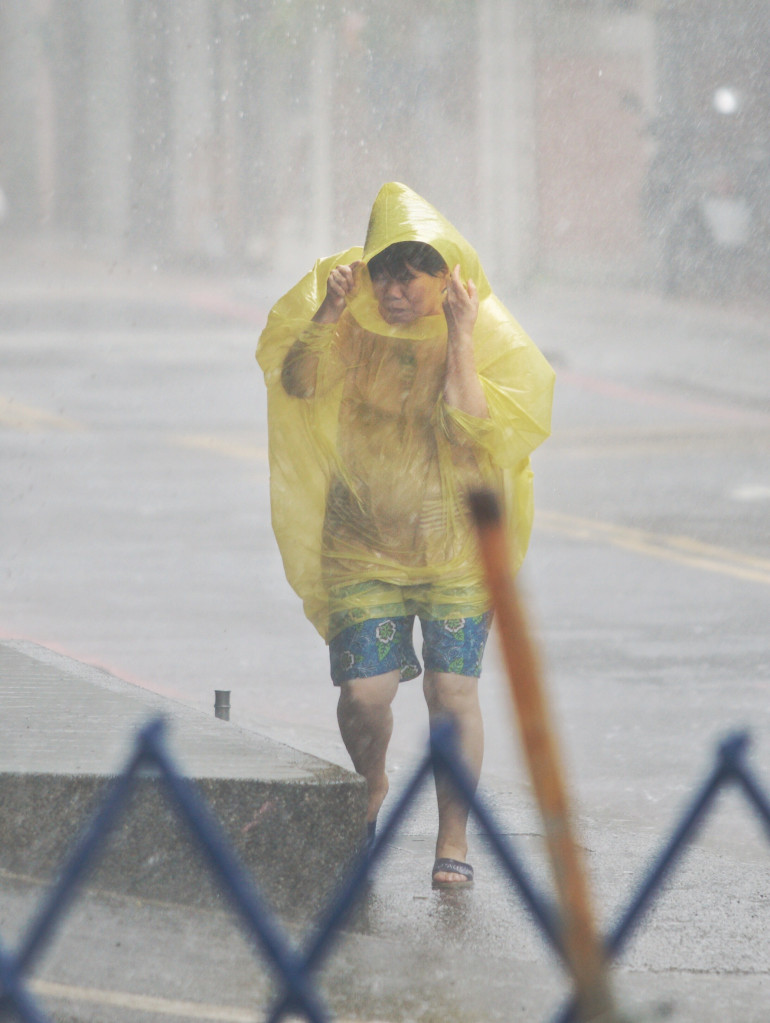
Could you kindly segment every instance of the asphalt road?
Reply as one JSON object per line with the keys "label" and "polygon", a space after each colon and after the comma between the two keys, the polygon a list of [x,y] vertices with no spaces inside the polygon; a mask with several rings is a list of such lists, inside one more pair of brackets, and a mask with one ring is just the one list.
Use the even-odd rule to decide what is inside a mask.
{"label": "asphalt road", "polygon": [[[535,456],[537,525],[521,582],[544,665],[602,919],[612,919],[710,763],[716,742],[734,728],[751,728],[755,768],[770,787],[770,643],[766,632],[770,605],[770,404],[770,327],[760,311],[667,301],[635,292],[540,288],[511,306],[558,370],[554,435]],[[34,640],[184,702],[211,710],[214,689],[231,689],[233,720],[348,767],[338,734],[325,650],[285,582],[270,528],[264,391],[252,351],[277,282],[113,276],[54,266],[42,281],[6,265],[0,285],[0,440],[3,482],[0,636]],[[629,977],[655,977],[655,995],[714,1008],[713,1019],[725,1019],[724,1005],[740,1006],[743,1020],[763,1020],[770,983],[770,848],[743,805],[733,797],[724,803],[623,962]],[[520,757],[499,658],[493,641],[482,685],[488,744],[482,788],[507,833],[517,836],[539,876],[543,875],[541,828]],[[408,928],[419,938],[436,924],[434,903],[425,901],[435,814],[427,797],[412,812],[364,926],[375,935]],[[538,959],[537,942],[495,889],[478,886],[475,908],[463,915],[462,930],[478,952]],[[398,695],[391,763],[395,794],[423,746],[427,726],[418,682]],[[473,861],[491,876],[496,869],[480,836]]]}

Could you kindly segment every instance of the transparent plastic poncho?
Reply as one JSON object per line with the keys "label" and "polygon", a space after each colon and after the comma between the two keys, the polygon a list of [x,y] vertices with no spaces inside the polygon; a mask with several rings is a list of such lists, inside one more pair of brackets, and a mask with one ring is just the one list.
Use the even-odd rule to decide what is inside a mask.
{"label": "transparent plastic poncho", "polygon": [[[288,581],[302,599],[307,617],[327,641],[349,622],[390,615],[394,586],[403,588],[418,608],[430,607],[429,618],[483,613],[489,605],[467,502],[468,490],[481,485],[493,487],[503,501],[514,571],[521,565],[528,545],[534,513],[530,453],[549,435],[554,374],[549,364],[491,289],[474,250],[441,214],[406,186],[392,182],[382,187],[372,209],[365,245],[319,260],[311,271],[272,308],[256,352],[267,386],[272,521]],[[381,317],[365,265],[339,322],[323,326],[310,321],[326,295],[326,280],[334,266],[368,260],[393,243],[417,240],[433,245],[451,269],[459,264],[463,280],[474,279],[481,302],[473,336],[475,365],[488,404],[489,418],[477,418],[449,405],[442,397],[448,326],[443,315],[425,317],[409,325],[391,326]],[[298,338],[316,366],[313,392],[301,398],[288,394],[282,383],[283,361]]]}

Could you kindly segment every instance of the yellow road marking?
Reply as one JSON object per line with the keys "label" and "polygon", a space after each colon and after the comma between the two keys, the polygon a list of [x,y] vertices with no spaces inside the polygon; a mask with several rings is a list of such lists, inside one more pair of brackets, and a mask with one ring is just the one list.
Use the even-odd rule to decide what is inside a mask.
{"label": "yellow road marking", "polygon": [[0,396],[0,425],[27,432],[37,432],[51,429],[67,432],[78,432],[84,429],[83,425],[65,417],[53,414],[42,409],[22,404],[10,398]]}
{"label": "yellow road marking", "polygon": [[[257,1015],[250,1009],[217,1005],[94,988],[77,986],[42,980],[33,980],[28,984],[33,993],[43,998],[92,1004],[110,1008],[126,1009],[135,1011],[190,1019],[207,1020],[213,1023],[262,1023],[267,1014]],[[285,1016],[286,1023],[296,1023],[305,1017]]]}
{"label": "yellow road marking", "polygon": [[209,1020],[215,1023],[259,1023],[262,1018],[245,1008],[222,1006],[111,990],[77,986],[41,980],[32,980],[29,985],[34,994],[47,998],[93,1004],[109,1007],[192,1019]]}
{"label": "yellow road marking", "polygon": [[718,430],[697,424],[662,424],[658,426],[610,427],[577,427],[562,431],[556,430],[538,458],[553,456],[564,456],[576,459],[585,459],[601,457],[669,456],[678,455],[683,451],[700,450],[712,452],[739,442],[743,444],[767,444],[767,427],[726,427],[722,424]]}
{"label": "yellow road marking", "polygon": [[705,543],[685,536],[660,534],[642,530],[550,511],[541,511],[536,518],[538,528],[584,540],[598,540],[638,553],[670,561],[703,570],[770,586],[770,560],[743,553],[732,549]]}
{"label": "yellow road marking", "polygon": [[186,434],[173,436],[171,442],[189,448],[204,450],[238,459],[249,460],[267,461],[267,447],[235,436],[219,436],[199,434]]}

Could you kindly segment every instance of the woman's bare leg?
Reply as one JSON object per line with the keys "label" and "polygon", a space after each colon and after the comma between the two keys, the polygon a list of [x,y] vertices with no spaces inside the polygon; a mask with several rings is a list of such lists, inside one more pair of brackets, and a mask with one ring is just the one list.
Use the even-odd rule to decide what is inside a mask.
{"label": "woman's bare leg", "polygon": [[[467,769],[477,783],[480,775],[484,745],[483,724],[478,695],[478,678],[426,671],[423,685],[431,726],[441,718],[452,718],[457,729],[459,748]],[[436,779],[439,825],[436,847],[436,858],[451,858],[464,861],[467,854],[466,830],[469,810],[464,800],[456,791],[450,781],[439,773]],[[462,881],[467,880],[460,874],[441,872],[436,875],[437,881]]]}
{"label": "woman's bare leg", "polygon": [[367,815],[368,823],[375,819],[388,790],[388,781],[386,771],[386,754],[393,727],[392,702],[398,690],[399,674],[397,670],[379,676],[352,680],[341,684],[337,712],[337,717],[342,738],[357,773],[365,778],[369,797]]}

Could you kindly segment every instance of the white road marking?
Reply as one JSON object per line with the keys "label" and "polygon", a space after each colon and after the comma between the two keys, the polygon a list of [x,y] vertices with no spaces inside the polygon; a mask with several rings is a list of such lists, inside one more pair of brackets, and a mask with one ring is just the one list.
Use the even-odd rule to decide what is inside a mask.
{"label": "white road marking", "polygon": [[731,499],[744,502],[763,501],[770,500],[770,485],[745,485],[734,489],[730,493]]}

